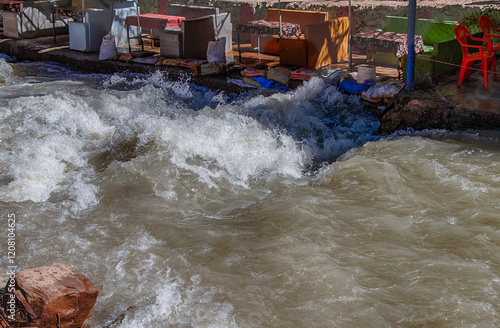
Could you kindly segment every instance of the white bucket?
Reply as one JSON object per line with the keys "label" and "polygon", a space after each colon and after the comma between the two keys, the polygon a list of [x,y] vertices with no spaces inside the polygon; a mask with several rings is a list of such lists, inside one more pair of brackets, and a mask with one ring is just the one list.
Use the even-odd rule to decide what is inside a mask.
{"label": "white bucket", "polygon": [[367,79],[371,80],[375,82],[376,80],[376,66],[362,65],[358,67],[357,82],[357,83],[362,84],[363,84],[366,79]]}

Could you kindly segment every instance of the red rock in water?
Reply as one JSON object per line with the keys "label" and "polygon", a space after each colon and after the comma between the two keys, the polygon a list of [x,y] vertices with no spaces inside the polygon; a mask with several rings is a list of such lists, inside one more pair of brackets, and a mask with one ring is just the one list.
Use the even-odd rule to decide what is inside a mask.
{"label": "red rock in water", "polygon": [[83,275],[76,272],[66,264],[59,263],[55,263],[50,266],[44,266],[20,271],[16,273],[16,281],[19,287],[23,292],[28,303],[31,307],[36,317],[33,323],[40,328],[51,327],[71,327],[73,328],[82,327],[84,323],[90,316],[91,310],[95,303],[99,292],[88,278]]}

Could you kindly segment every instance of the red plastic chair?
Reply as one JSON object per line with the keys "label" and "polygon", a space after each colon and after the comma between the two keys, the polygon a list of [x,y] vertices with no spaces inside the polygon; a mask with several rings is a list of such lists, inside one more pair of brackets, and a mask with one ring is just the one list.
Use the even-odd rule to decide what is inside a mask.
{"label": "red plastic chair", "polygon": [[[492,40],[492,49],[493,51],[500,50],[500,37],[500,33],[496,34],[492,34],[495,32],[500,32],[500,28],[496,28],[494,24],[492,22],[489,17],[485,16],[480,16],[479,19],[479,25],[483,33],[485,38],[493,39]],[[499,42],[495,43],[493,38],[497,38]]]}
{"label": "red plastic chair", "polygon": [[[469,31],[463,25],[457,25],[455,28],[455,34],[457,39],[461,46],[463,56],[457,85],[461,86],[463,79],[469,79],[474,61],[481,61],[480,71],[483,76],[484,85],[484,89],[488,89],[488,69],[493,67],[494,76],[494,80],[497,80],[495,52],[489,49],[493,48],[491,39],[477,38],[473,37]],[[475,41],[479,41],[486,42],[486,49],[483,49],[483,46],[479,45],[474,45],[468,44],[468,39]],[[477,49],[477,52],[470,52],[469,48]]]}

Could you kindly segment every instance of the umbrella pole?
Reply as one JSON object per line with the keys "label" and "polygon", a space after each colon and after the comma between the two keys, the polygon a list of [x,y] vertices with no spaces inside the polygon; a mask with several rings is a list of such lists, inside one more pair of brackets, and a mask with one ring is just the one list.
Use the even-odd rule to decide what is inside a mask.
{"label": "umbrella pole", "polygon": [[217,5],[217,1],[214,2],[215,12],[215,16],[214,14],[215,22],[215,40],[218,41],[219,39],[219,31],[217,18],[218,14]]}
{"label": "umbrella pole", "polygon": [[[144,42],[142,38],[142,31],[140,23],[140,18],[139,5],[138,0],[134,0],[134,2],[136,6],[136,11],[138,30],[139,37],[141,44],[141,48],[143,52],[144,50]],[[153,40],[152,42],[154,42]]]}
{"label": "umbrella pole", "polygon": [[351,7],[351,0],[349,0],[349,4],[348,15],[349,16],[348,21],[349,25],[348,30],[348,72],[351,72],[352,70],[352,46],[351,42],[352,26]]}
{"label": "umbrella pole", "polygon": [[281,7],[281,2],[282,1],[278,0],[279,19],[279,36],[281,39],[282,35],[282,24]]}

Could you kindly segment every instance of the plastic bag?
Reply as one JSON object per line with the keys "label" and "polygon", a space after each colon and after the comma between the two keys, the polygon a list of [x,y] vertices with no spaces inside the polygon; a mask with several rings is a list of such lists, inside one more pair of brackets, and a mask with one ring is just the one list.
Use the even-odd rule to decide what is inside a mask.
{"label": "plastic bag", "polygon": [[99,60],[105,60],[109,59],[118,54],[117,48],[115,43],[115,39],[114,35],[110,34],[108,34],[103,37],[99,53]]}
{"label": "plastic bag", "polygon": [[365,91],[365,95],[371,98],[394,98],[395,94],[399,93],[403,89],[405,85],[404,81],[400,80],[390,80],[386,81],[380,82],[372,86],[367,90]]}
{"label": "plastic bag", "polygon": [[276,81],[267,79],[263,77],[254,77],[253,79],[259,83],[262,87],[267,89],[270,88],[274,89],[278,89],[282,91],[290,91],[291,89],[286,86],[283,85]]}
{"label": "plastic bag", "polygon": [[226,62],[225,53],[225,49],[226,39],[227,38],[223,37],[216,41],[210,41],[208,45],[207,52],[207,60],[210,62],[215,62],[224,63]]}
{"label": "plastic bag", "polygon": [[358,83],[354,80],[350,79],[345,80],[339,84],[339,88],[343,91],[349,94],[354,94],[359,95],[364,91],[371,87],[369,85],[361,84]]}
{"label": "plastic bag", "polygon": [[349,73],[341,69],[329,69],[327,70],[321,71],[320,75],[323,79],[326,82],[333,85],[337,86],[345,80],[351,78],[352,78]]}

